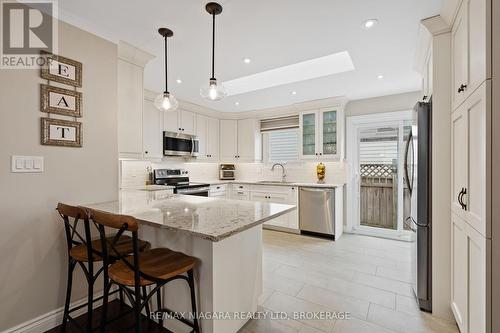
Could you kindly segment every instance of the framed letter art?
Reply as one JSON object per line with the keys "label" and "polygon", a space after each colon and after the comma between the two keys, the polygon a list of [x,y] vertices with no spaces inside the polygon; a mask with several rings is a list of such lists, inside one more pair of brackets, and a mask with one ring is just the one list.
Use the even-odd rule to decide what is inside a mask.
{"label": "framed letter art", "polygon": [[82,147],[82,130],[81,132],[82,123],[78,122],[51,118],[41,118],[41,145],[48,145],[72,147]]}
{"label": "framed letter art", "polygon": [[82,87],[82,63],[60,56],[44,52],[42,52],[43,57],[44,55],[45,62],[41,69],[41,77],[48,80],[57,82],[77,87]]}
{"label": "framed letter art", "polygon": [[76,117],[82,117],[82,93],[73,90],[69,90],[52,86],[41,84],[40,96],[41,110],[43,112],[52,113]]}

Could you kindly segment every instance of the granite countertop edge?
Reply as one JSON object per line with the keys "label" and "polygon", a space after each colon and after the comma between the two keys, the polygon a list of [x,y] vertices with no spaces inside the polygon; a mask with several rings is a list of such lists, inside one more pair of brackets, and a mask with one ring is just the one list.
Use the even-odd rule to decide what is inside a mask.
{"label": "granite countertop edge", "polygon": [[[292,206],[272,216],[268,216],[261,219],[252,223],[247,224],[236,229],[221,234],[215,235],[206,234],[188,230],[176,228],[166,225],[161,225],[157,223],[142,219],[138,219],[140,222],[155,228],[164,229],[185,234],[188,235],[212,241],[217,242],[236,234],[252,228],[259,225],[295,210],[297,206]],[[220,200],[225,200],[223,199],[217,199]]]}

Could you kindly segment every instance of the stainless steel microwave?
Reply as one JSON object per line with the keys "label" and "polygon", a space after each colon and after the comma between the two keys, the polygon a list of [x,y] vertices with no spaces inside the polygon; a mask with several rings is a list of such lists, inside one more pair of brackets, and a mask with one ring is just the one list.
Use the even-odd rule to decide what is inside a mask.
{"label": "stainless steel microwave", "polygon": [[199,141],[196,136],[173,132],[165,131],[163,133],[163,156],[190,156],[194,157],[198,156],[199,152]]}

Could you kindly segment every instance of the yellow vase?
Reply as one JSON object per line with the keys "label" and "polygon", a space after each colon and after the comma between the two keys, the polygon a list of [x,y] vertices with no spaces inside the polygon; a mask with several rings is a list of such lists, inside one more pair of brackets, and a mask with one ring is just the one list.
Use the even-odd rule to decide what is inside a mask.
{"label": "yellow vase", "polygon": [[324,164],[320,162],[316,167],[316,173],[317,175],[318,183],[324,183],[325,175],[325,169],[326,169]]}

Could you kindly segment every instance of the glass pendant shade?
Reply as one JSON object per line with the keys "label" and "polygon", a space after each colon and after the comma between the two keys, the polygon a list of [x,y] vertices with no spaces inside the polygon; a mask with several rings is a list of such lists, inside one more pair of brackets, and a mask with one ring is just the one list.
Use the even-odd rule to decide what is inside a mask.
{"label": "glass pendant shade", "polygon": [[155,99],[154,103],[155,107],[159,109],[161,111],[167,112],[168,111],[174,111],[178,108],[179,104],[176,98],[171,94],[167,92],[164,93],[159,95],[158,95]]}
{"label": "glass pendant shade", "polygon": [[202,97],[209,100],[216,101],[223,99],[227,94],[225,89],[223,85],[219,84],[218,84],[216,80],[211,79],[208,85],[203,87],[200,89],[200,93]]}

